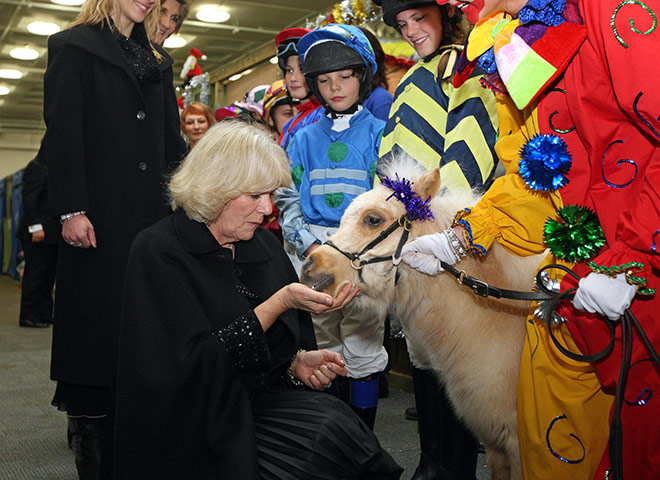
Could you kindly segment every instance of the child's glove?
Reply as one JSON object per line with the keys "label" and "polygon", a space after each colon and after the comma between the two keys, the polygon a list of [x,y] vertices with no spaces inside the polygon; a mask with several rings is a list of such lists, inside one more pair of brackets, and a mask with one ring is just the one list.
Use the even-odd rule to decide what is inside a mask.
{"label": "child's glove", "polygon": [[579,281],[579,287],[573,299],[573,303],[576,309],[592,313],[598,313],[614,321],[618,320],[623,314],[626,309],[630,307],[632,301],[636,293],[636,287],[627,283],[624,273],[620,274],[613,278],[599,273],[592,272],[584,278]]}
{"label": "child's glove", "polygon": [[445,270],[441,266],[441,260],[452,266],[460,260],[460,256],[457,254],[452,246],[451,241],[447,233],[443,232],[423,236],[415,239],[402,248],[400,259],[394,259],[394,263],[398,265],[399,261],[402,260],[413,268],[423,273],[430,275],[435,275]]}

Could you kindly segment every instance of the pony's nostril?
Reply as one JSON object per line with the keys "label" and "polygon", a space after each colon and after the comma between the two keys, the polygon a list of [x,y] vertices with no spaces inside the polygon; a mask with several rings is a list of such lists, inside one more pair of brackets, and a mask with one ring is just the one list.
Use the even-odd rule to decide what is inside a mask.
{"label": "pony's nostril", "polygon": [[304,262],[302,268],[302,273],[304,274],[308,274],[313,267],[315,262],[314,257],[310,256]]}

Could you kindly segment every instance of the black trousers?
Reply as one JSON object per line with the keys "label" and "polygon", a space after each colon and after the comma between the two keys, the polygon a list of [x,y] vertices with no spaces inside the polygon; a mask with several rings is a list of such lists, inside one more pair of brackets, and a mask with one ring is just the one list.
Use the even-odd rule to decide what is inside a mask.
{"label": "black trousers", "polygon": [[23,242],[23,247],[25,258],[25,267],[22,282],[20,313],[20,320],[31,320],[37,322],[52,322],[53,302],[52,292],[55,281],[58,246],[41,242]]}

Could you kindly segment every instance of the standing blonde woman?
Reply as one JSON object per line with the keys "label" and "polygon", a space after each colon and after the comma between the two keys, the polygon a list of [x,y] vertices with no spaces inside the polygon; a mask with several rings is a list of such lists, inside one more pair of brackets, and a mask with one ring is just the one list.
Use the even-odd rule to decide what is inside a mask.
{"label": "standing blonde woman", "polygon": [[44,94],[49,180],[49,207],[61,218],[63,230],[58,267],[52,351],[51,378],[58,383],[52,404],[69,415],[69,432],[80,479],[111,477],[112,420],[110,403],[115,382],[118,331],[124,275],[131,243],[137,233],[170,213],[163,189],[165,174],[182,156],[185,146],[178,132],[178,112],[172,84],[172,60],[161,48],[152,44],[146,32],[153,31],[159,14],[159,2],[155,0],[88,0],[69,28],[49,38],[49,61],[44,80]]}

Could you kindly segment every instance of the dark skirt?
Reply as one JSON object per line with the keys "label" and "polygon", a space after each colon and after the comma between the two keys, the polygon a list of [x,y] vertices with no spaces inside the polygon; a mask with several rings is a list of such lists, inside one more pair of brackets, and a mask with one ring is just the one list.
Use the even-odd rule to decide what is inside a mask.
{"label": "dark skirt", "polygon": [[69,417],[86,417],[93,418],[106,416],[108,413],[111,391],[111,387],[99,387],[73,384],[59,381],[51,404],[61,411],[65,411]]}
{"label": "dark skirt", "polygon": [[344,480],[398,480],[403,470],[380,445],[376,437],[348,406],[335,397],[325,393],[300,390],[279,393],[262,398],[254,410],[260,478],[266,480]]}

